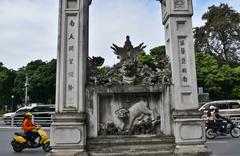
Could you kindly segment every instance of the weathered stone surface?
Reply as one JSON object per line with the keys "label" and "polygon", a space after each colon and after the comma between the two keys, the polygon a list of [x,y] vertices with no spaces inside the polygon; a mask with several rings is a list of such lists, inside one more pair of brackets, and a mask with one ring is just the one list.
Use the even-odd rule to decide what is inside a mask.
{"label": "weathered stone surface", "polygon": [[187,146],[181,145],[177,145],[175,150],[174,152],[174,156],[212,156],[212,152],[208,150],[206,146],[204,145],[193,145]]}
{"label": "weathered stone surface", "polygon": [[192,0],[161,0],[162,10],[162,17],[165,30],[166,53],[170,57],[172,77],[172,99],[171,97],[172,105],[172,114],[173,118],[172,122],[173,128],[173,133],[175,137],[176,146],[175,155],[180,156],[202,156],[209,155],[207,150],[203,145],[206,140],[205,137],[205,130],[203,120],[201,120],[201,114],[197,110],[199,106],[198,101],[197,86],[196,75],[195,60],[193,39],[192,24],[192,17],[193,13]]}
{"label": "weathered stone surface", "polygon": [[57,150],[53,150],[46,155],[49,156],[89,156],[89,154],[87,152],[79,150],[73,150],[63,149],[59,150],[55,149]]}
{"label": "weathered stone surface", "polygon": [[[121,61],[116,65],[105,75],[90,75],[89,79],[92,85],[87,86],[87,61],[92,62],[92,67],[96,68],[103,63],[103,59],[99,57],[88,59],[88,35],[89,5],[92,0],[60,0],[59,25],[58,56],[57,72],[56,111],[51,128],[51,145],[54,149],[47,155],[52,156],[154,156],[208,156],[209,153],[204,145],[205,139],[205,132],[203,123],[200,118],[201,114],[197,112],[198,105],[194,51],[193,46],[192,19],[192,0],[161,0],[163,16],[163,22],[165,29],[166,49],[168,57],[166,59],[156,58],[153,63],[157,66],[154,71],[138,63],[136,58],[142,53],[144,48],[143,43],[136,47],[132,46],[129,36],[128,36],[124,46],[120,47],[113,45],[114,52],[118,55]],[[150,122],[153,126],[153,121],[160,122],[155,129],[149,130]],[[101,135],[101,122],[103,126],[104,133],[110,129],[110,135]],[[126,132],[127,136],[120,133],[115,133],[115,127],[119,130]],[[138,129],[142,129],[135,136],[134,125]],[[113,74],[118,74],[115,80],[111,79]],[[169,58],[171,62],[171,68],[168,63]],[[139,76],[144,79],[138,80]],[[144,75],[148,75],[145,80]]]}
{"label": "weathered stone surface", "polygon": [[130,156],[173,156],[174,152],[175,142],[174,144],[174,139],[175,138],[166,136],[162,137],[158,136],[149,136],[144,135],[140,136],[120,136],[122,137],[117,136],[93,138],[94,139],[88,139],[88,144],[87,148],[91,156],[125,156],[123,155]]}
{"label": "weathered stone surface", "polygon": [[[88,86],[87,91],[87,101],[88,124],[88,137],[97,137],[99,134],[103,136],[105,131],[107,135],[114,135],[147,134],[159,134],[171,135],[171,131],[170,102],[171,97],[169,93],[170,87],[157,86],[131,85],[121,86],[123,85],[118,85],[114,86]],[[105,130],[107,129],[111,129],[111,132]],[[109,128],[106,128],[107,124]],[[146,127],[144,126],[149,125]]]}

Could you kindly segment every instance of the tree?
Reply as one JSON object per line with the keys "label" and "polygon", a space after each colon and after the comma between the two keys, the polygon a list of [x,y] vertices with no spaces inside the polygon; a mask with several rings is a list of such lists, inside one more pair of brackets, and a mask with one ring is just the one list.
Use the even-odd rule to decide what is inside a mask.
{"label": "tree", "polygon": [[233,88],[231,93],[231,97],[238,99],[240,98],[240,67],[236,67],[232,69],[233,85],[234,83]]}
{"label": "tree", "polygon": [[199,87],[203,87],[205,91],[209,93],[212,100],[227,99],[232,99],[239,98],[240,96],[239,92],[240,90],[240,67],[231,68],[229,65],[223,65],[219,63],[216,56],[212,54],[200,52],[196,52],[196,59],[197,79],[198,85]]}
{"label": "tree", "polygon": [[19,68],[17,72],[16,70],[16,76],[14,82],[14,86],[13,90],[15,98],[15,102],[18,104],[20,104],[24,103],[25,87],[26,74],[25,67],[21,67],[23,68]]}
{"label": "tree", "polygon": [[195,46],[195,51],[209,52],[218,56],[220,62],[229,64],[231,66],[235,66],[239,65],[240,61],[240,14],[234,10],[226,4],[221,4],[217,6],[214,5],[208,8],[208,10],[202,17],[202,19],[206,21],[204,26],[200,27],[196,27],[194,30]]}
{"label": "tree", "polygon": [[12,103],[11,95],[14,95],[13,91],[13,87],[15,76],[15,71],[10,69],[10,70],[3,66],[3,63],[0,62],[0,109],[3,109],[6,105],[9,109],[12,108]]}
{"label": "tree", "polygon": [[14,90],[17,97],[19,103],[23,103],[24,102],[25,92],[25,87],[26,75],[28,76],[29,82],[28,94],[30,98],[30,102],[49,103],[54,103],[55,99],[56,76],[56,59],[53,59],[49,62],[43,62],[42,60],[38,60],[32,61],[25,66],[27,67],[23,67],[18,70],[17,73],[14,85]]}
{"label": "tree", "polygon": [[153,69],[155,69],[156,68],[153,62],[155,56],[165,57],[166,55],[165,46],[159,46],[151,49],[150,50],[149,54],[145,54],[139,57],[138,60],[143,64],[148,66]]}
{"label": "tree", "polygon": [[56,74],[56,59],[53,59],[49,62],[42,62],[41,60],[37,60],[30,63],[26,66],[27,72],[29,76],[29,95],[32,103],[33,102],[50,103],[54,103],[55,101]]}

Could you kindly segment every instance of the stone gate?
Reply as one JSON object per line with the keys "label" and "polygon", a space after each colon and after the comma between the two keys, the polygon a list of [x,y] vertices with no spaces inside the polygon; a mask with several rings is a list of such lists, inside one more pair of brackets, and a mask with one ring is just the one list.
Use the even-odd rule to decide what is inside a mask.
{"label": "stone gate", "polygon": [[[166,51],[170,61],[170,66],[165,58],[157,58],[154,62],[156,66],[156,70],[154,71],[138,63],[136,59],[142,52],[145,46],[141,44],[135,48],[131,43],[129,36],[127,36],[125,44],[122,48],[114,44],[112,48],[120,61],[119,63],[104,74],[91,75],[90,69],[95,68],[98,64],[102,64],[102,59],[98,57],[88,58],[88,33],[89,7],[92,0],[60,0],[59,20],[58,53],[56,95],[56,114],[53,119],[54,121],[51,127],[51,145],[53,149],[49,155],[99,155],[103,156],[110,155],[179,155],[209,155],[205,145],[205,131],[201,115],[198,111],[197,86],[196,81],[195,60],[193,44],[192,21],[193,10],[192,5],[192,0],[161,0],[163,25],[165,30]],[[162,67],[161,62],[165,62]]]}

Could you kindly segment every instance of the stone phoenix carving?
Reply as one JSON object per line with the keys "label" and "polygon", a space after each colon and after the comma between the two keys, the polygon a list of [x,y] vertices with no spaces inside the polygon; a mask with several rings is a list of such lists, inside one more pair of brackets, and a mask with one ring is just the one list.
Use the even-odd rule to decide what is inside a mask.
{"label": "stone phoenix carving", "polygon": [[109,85],[116,84],[123,84],[134,85],[145,84],[149,85],[158,84],[170,84],[171,78],[171,74],[169,60],[167,56],[155,56],[153,60],[154,68],[141,64],[138,60],[139,56],[143,55],[145,54],[144,49],[146,46],[142,43],[136,47],[133,46],[128,35],[127,37],[124,46],[120,47],[114,44],[111,48],[114,50],[114,54],[116,54],[118,59],[121,61],[112,67],[108,68],[103,68],[99,67],[104,63],[104,59],[100,57],[94,57],[88,59],[89,74],[88,79],[90,84],[101,85],[105,84]]}
{"label": "stone phoenix carving", "polygon": [[114,43],[112,47],[111,47],[114,51],[114,53],[119,57],[116,57],[120,59],[121,62],[123,60],[134,59],[136,60],[138,56],[139,56],[144,53],[144,48],[145,48],[147,47],[142,45],[145,43],[142,43],[138,46],[137,47],[133,47],[131,43],[130,38],[129,36],[126,36],[126,39],[124,47],[119,47],[116,45]]}

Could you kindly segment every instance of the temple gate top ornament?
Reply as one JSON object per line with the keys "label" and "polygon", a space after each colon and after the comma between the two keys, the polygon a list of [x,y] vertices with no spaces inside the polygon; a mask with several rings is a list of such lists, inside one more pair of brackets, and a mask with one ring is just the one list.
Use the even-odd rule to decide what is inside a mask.
{"label": "temple gate top ornament", "polygon": [[144,49],[146,46],[142,43],[135,47],[132,44],[129,36],[126,36],[126,40],[124,46],[120,47],[114,44],[110,47],[114,50],[114,54],[116,54],[118,59],[120,59],[120,62],[111,67],[103,74],[100,70],[100,66],[102,66],[104,61],[103,57],[93,57],[88,59],[88,72],[89,70],[88,79],[90,84],[101,85],[108,84],[106,85],[119,84],[125,84],[134,85],[147,84],[151,85],[152,84],[170,84],[171,74],[169,60],[167,56],[154,56],[153,60],[154,68],[148,66],[141,63],[138,59],[141,55],[145,55]]}
{"label": "temple gate top ornament", "polygon": [[116,45],[114,43],[112,47],[110,47],[114,50],[114,54],[116,54],[118,59],[120,59],[120,61],[125,60],[131,58],[136,60],[140,55],[144,54],[144,48],[145,48],[147,47],[142,45],[145,43],[142,43],[138,46],[137,47],[133,47],[132,43],[131,45],[130,37],[128,36],[126,36],[126,38],[125,45],[123,47],[119,47]]}

